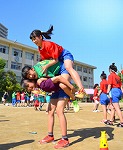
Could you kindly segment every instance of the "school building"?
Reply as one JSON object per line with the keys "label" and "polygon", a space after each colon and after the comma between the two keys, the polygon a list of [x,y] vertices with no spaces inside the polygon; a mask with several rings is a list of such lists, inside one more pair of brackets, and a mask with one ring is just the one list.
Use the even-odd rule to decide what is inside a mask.
{"label": "school building", "polygon": [[[12,41],[8,39],[7,40],[8,29],[1,24],[0,25],[0,31],[2,25],[2,30],[0,36],[0,57],[7,61],[6,62],[5,71],[10,70],[14,72],[15,72],[17,80],[19,83],[21,80],[21,72],[22,68],[26,65],[32,66],[35,65],[39,60],[40,62],[40,57],[37,49],[27,45],[21,44],[23,43],[19,43],[16,41]],[[75,61],[74,66],[74,68],[79,74],[84,87],[85,88],[89,88],[89,89],[93,88],[94,82],[94,69],[96,69],[96,67],[91,65],[80,62],[79,61]],[[2,37],[1,35],[2,33]],[[4,30],[6,31],[3,31]]]}

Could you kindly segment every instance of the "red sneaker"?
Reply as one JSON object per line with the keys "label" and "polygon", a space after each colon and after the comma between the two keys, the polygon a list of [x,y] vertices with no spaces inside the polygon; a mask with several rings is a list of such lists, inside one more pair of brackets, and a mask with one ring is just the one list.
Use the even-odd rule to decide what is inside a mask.
{"label": "red sneaker", "polygon": [[59,149],[60,148],[64,148],[69,146],[69,141],[64,139],[61,139],[54,147],[54,148]]}
{"label": "red sneaker", "polygon": [[45,143],[49,143],[53,141],[54,141],[54,137],[52,137],[48,135],[49,136],[47,136],[43,139],[38,142],[41,144]]}

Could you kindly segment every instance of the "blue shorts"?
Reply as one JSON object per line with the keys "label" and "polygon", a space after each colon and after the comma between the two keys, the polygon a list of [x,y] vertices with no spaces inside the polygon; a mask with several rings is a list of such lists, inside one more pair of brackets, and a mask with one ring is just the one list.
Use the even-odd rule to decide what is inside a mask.
{"label": "blue shorts", "polygon": [[119,100],[121,100],[122,94],[122,93],[121,89],[117,88],[112,88],[111,91],[112,103],[119,103]]}
{"label": "blue shorts", "polygon": [[51,95],[51,99],[66,98],[70,98],[69,97],[62,89],[59,89],[59,91],[54,93]]}
{"label": "blue shorts", "polygon": [[60,62],[65,62],[63,61],[68,59],[70,59],[68,60],[74,61],[73,55],[68,51],[69,50],[64,49],[58,59]]}
{"label": "blue shorts", "polygon": [[60,65],[59,74],[69,74],[69,72],[67,71],[65,67],[64,62],[60,62]]}
{"label": "blue shorts", "polygon": [[106,96],[108,95],[104,93],[101,93],[100,98],[100,104],[103,105],[108,105],[110,103],[110,99]]}
{"label": "blue shorts", "polygon": [[30,99],[28,95],[27,97],[26,95],[25,100],[29,101]]}
{"label": "blue shorts", "polygon": [[59,74],[69,74],[64,65],[64,61],[68,59],[72,61],[74,61],[73,55],[68,51],[69,50],[64,49],[58,59],[59,61],[60,63],[61,61]]}

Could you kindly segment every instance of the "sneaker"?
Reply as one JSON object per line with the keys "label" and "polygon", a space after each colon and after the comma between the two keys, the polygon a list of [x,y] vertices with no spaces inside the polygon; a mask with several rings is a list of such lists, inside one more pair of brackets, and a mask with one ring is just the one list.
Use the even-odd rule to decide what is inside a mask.
{"label": "sneaker", "polygon": [[112,125],[113,127],[113,121],[107,120],[108,121],[104,123],[107,125]]}
{"label": "sneaker", "polygon": [[48,135],[49,136],[47,136],[43,139],[39,141],[40,144],[53,142],[54,140],[54,135],[53,137]]}
{"label": "sneaker", "polygon": [[83,89],[79,90],[79,91],[75,93],[75,97],[79,98],[83,98],[86,94],[87,93],[83,90],[85,89]]}
{"label": "sneaker", "polygon": [[117,123],[117,127],[123,127],[123,123],[119,123],[118,125]]}
{"label": "sneaker", "polygon": [[93,110],[93,112],[97,112],[97,110]]}
{"label": "sneaker", "polygon": [[100,122],[106,124],[107,122],[108,121],[104,119]]}
{"label": "sneaker", "polygon": [[69,146],[69,141],[64,139],[61,139],[54,147],[54,148],[59,149],[60,148],[64,148]]}
{"label": "sneaker", "polygon": [[96,112],[100,112],[100,110],[96,110]]}
{"label": "sneaker", "polygon": [[79,112],[80,108],[77,100],[73,101],[72,103],[74,111],[75,112]]}

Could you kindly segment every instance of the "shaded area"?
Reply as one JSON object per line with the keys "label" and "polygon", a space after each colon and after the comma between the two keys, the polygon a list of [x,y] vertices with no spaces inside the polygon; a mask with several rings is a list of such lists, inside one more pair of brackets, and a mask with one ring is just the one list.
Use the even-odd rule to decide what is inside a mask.
{"label": "shaded area", "polygon": [[101,134],[101,131],[106,131],[107,135],[107,140],[112,140],[114,136],[114,134],[112,133],[114,129],[115,128],[109,127],[97,127],[93,128],[86,128],[82,129],[84,128],[80,129],[75,130],[77,129],[68,129],[68,131],[73,131],[73,133],[69,134],[68,135],[69,138],[78,136],[81,137],[76,140],[70,143],[70,145],[72,145],[76,143],[81,142],[86,139],[90,137],[99,138],[100,138]]}
{"label": "shaded area", "polygon": [[0,144],[0,150],[9,150],[10,148],[14,148],[14,147],[22,145],[27,144],[34,142],[34,140],[22,140],[24,141],[16,142],[12,143]]}
{"label": "shaded area", "polygon": [[0,122],[11,121],[9,120],[0,120]]}

